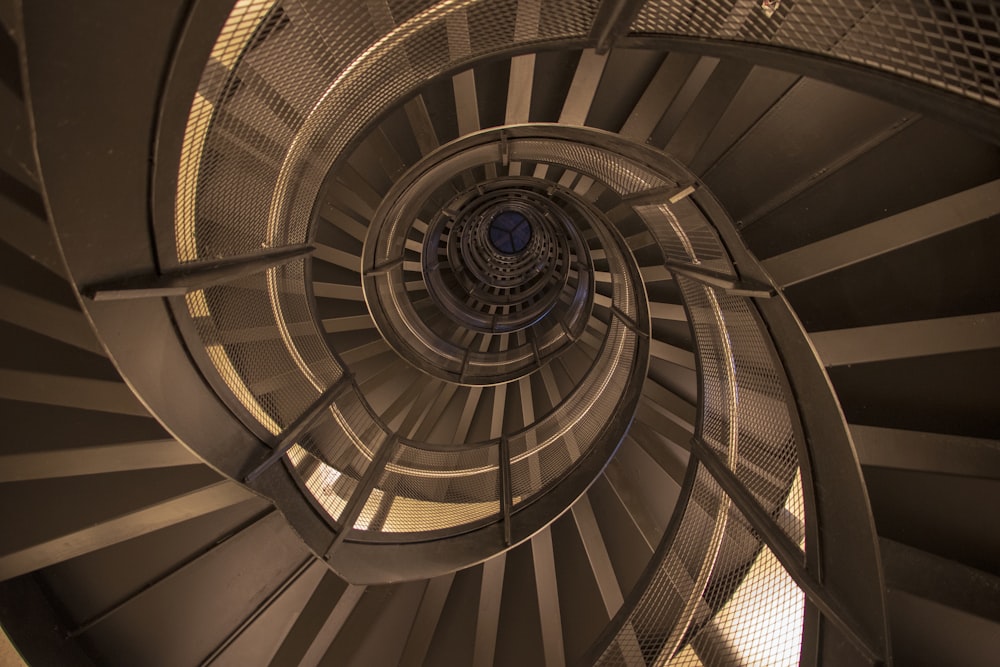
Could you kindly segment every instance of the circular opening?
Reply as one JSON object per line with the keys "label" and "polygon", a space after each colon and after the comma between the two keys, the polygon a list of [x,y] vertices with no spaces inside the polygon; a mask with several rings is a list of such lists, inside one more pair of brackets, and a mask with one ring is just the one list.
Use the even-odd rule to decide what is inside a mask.
{"label": "circular opening", "polygon": [[492,246],[498,251],[505,254],[516,254],[525,250],[532,238],[532,227],[528,220],[519,212],[508,210],[501,212],[494,216],[489,226],[489,239]]}

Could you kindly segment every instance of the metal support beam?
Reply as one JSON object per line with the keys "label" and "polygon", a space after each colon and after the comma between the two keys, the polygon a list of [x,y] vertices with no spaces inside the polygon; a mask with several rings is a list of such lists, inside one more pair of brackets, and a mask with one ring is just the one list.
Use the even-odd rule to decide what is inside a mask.
{"label": "metal support beam", "polygon": [[584,125],[592,105],[597,88],[602,77],[607,58],[606,54],[599,54],[589,49],[582,52],[558,121],[561,125]]}
{"label": "metal support beam", "polygon": [[630,27],[646,0],[604,0],[599,8],[591,29],[590,36],[597,44],[596,50],[597,54],[605,54],[623,37],[628,34]]}
{"label": "metal support beam", "polygon": [[565,654],[562,623],[559,601],[556,566],[554,555],[551,527],[546,527],[531,539],[531,548],[544,657],[545,667],[559,667],[565,664]]}
{"label": "metal support beam", "polygon": [[779,285],[786,287],[826,274],[985,219],[1000,213],[1000,178],[970,189],[836,235],[776,256],[763,261],[763,265]]}
{"label": "metal support beam", "polygon": [[425,663],[426,657],[456,574],[452,572],[430,580],[428,582],[412,625],[399,663],[399,667],[419,667]]}
{"label": "metal support beam", "polygon": [[136,591],[119,600],[115,604],[81,623],[67,633],[67,637],[71,638],[81,635],[111,616],[137,598],[166,581],[189,566],[197,562],[235,536],[259,524],[273,515],[275,511],[273,507],[267,506],[264,510],[217,540],[176,563],[169,569],[146,583]]}
{"label": "metal support beam", "polygon": [[0,398],[50,405],[149,418],[149,413],[124,382],[46,374],[27,371],[0,369]]}
{"label": "metal support beam", "polygon": [[169,272],[156,276],[136,276],[112,280],[85,287],[80,291],[83,295],[95,301],[182,296],[186,293],[221,283],[230,282],[294,260],[312,253],[315,249],[309,244],[271,249],[257,254],[189,265],[183,265]]}
{"label": "metal support beam", "polygon": [[394,451],[398,442],[397,434],[391,434],[376,453],[341,513],[339,522],[342,526],[326,550],[324,558],[329,560],[334,550],[341,545],[357,520]]}
{"label": "metal support beam", "polygon": [[42,568],[200,516],[254,498],[253,494],[234,482],[223,481],[124,514],[3,555],[0,559],[0,581]]}
{"label": "metal support beam", "polygon": [[482,564],[482,574],[473,651],[472,667],[492,667],[494,662],[499,623],[501,598],[502,599],[506,557],[504,552]]}
{"label": "metal support beam", "polygon": [[290,589],[301,576],[305,574],[309,567],[315,563],[315,557],[310,554],[286,579],[261,602],[241,624],[230,633],[222,643],[218,646],[200,663],[200,667],[206,667],[214,662],[231,645],[262,615],[286,592]]}
{"label": "metal support beam", "polygon": [[103,355],[104,351],[82,312],[0,284],[0,319],[37,333],[98,355]]}
{"label": "metal support beam", "polygon": [[1000,480],[1000,441],[981,438],[861,425],[851,425],[850,429],[860,463],[864,466],[928,472]]}
{"label": "metal support beam", "polygon": [[648,332],[641,329],[635,321],[623,312],[616,306],[612,305],[610,309],[613,315],[623,323],[627,328],[638,336],[646,337],[650,336]]}
{"label": "metal support beam", "polygon": [[792,578],[828,621],[834,624],[865,658],[873,664],[882,664],[885,658],[877,648],[872,638],[866,637],[861,625],[855,620],[851,612],[842,605],[834,592],[828,589],[815,578],[804,563],[803,553],[759,504],[738,479],[710,448],[697,437],[691,439],[692,453],[709,472],[758,534]]}
{"label": "metal support beam", "polygon": [[353,386],[353,374],[344,374],[333,384],[317,397],[313,404],[278,436],[273,444],[273,451],[265,460],[246,476],[244,482],[249,485],[254,481],[268,468],[283,457],[302,435],[330,406],[344,391]]}
{"label": "metal support beam", "polygon": [[326,621],[333,613],[338,603],[345,593],[348,585],[328,569],[324,574],[278,647],[269,664],[274,667],[302,664],[302,659],[313,643]]}
{"label": "metal support beam", "polygon": [[334,640],[338,635],[365,593],[369,589],[365,586],[350,585],[339,598],[332,611],[312,640],[300,664],[307,665],[318,665]]}
{"label": "metal support beam", "polygon": [[654,357],[690,370],[696,370],[696,364],[695,355],[689,351],[652,338],[650,341],[649,350],[650,355]]}
{"label": "metal support beam", "polygon": [[1000,625],[1000,577],[988,573],[899,542],[881,538],[880,543],[886,577],[886,586],[891,589],[905,592],[979,617]]}
{"label": "metal support beam", "polygon": [[723,289],[728,293],[735,296],[743,296],[759,298],[769,298],[775,295],[776,291],[772,286],[754,281],[741,279],[716,273],[698,266],[681,264],[669,261],[665,263],[667,269],[673,273],[681,275],[704,284]]}
{"label": "metal support beam", "polygon": [[201,460],[176,440],[164,439],[60,449],[39,450],[0,455],[0,483],[106,473],[133,470],[201,464]]}
{"label": "metal support beam", "polygon": [[828,367],[857,364],[996,348],[1000,346],[1000,312],[877,325],[811,333],[810,337],[824,365]]}

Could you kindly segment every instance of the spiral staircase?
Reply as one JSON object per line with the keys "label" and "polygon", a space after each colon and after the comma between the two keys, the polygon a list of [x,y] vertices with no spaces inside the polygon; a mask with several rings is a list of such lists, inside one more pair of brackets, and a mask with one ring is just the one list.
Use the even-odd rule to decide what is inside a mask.
{"label": "spiral staircase", "polygon": [[1000,14],[990,2],[465,1],[275,2],[29,3],[0,3],[0,105],[8,130],[0,157],[3,443],[0,447],[0,622],[29,665],[464,665],[995,664],[1000,645],[1000,277]]}

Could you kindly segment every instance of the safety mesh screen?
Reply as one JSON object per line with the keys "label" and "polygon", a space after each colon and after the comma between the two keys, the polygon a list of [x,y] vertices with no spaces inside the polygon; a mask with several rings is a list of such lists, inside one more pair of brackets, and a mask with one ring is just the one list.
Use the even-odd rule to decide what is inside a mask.
{"label": "safety mesh screen", "polygon": [[309,427],[292,450],[289,457],[307,489],[332,520],[338,520],[345,505],[355,492],[373,459],[385,444],[387,436],[354,393],[344,393]]}
{"label": "safety mesh screen", "polygon": [[[261,250],[305,243],[314,202],[330,166],[370,120],[452,65],[513,46],[587,35],[596,12],[597,0],[471,0],[467,2],[435,2],[428,0],[393,0],[387,3],[361,3],[345,0],[239,0],[209,57],[191,107],[181,151],[175,207],[176,261],[183,263],[253,255]],[[269,432],[277,434],[306,410],[321,391],[342,373],[308,315],[302,261],[256,276],[188,295],[188,309],[208,356],[230,391]],[[341,470],[338,484],[330,484],[329,462],[316,430],[294,452],[314,480],[324,479],[324,488],[347,488],[353,477]],[[335,449],[348,436],[347,425],[327,423],[327,435]],[[337,490],[331,513],[335,517],[344,495]],[[427,490],[410,489],[416,499]]]}
{"label": "safety mesh screen", "polygon": [[621,196],[639,193],[643,191],[668,185],[667,181],[648,170],[611,152],[578,143],[551,139],[523,139],[510,142],[511,159],[515,161],[528,161],[553,164],[563,167],[567,167],[589,175],[599,182],[605,184]]}
{"label": "safety mesh screen", "polygon": [[639,600],[596,664],[607,666],[732,664],[737,665],[797,665],[801,648],[805,596],[704,467],[697,471],[690,498],[672,542],[655,569]]}
{"label": "safety mesh screen", "polygon": [[717,610],[713,616],[703,618],[692,626],[688,644],[667,663],[672,667],[700,667],[704,665],[721,665],[737,667],[793,667],[799,664],[801,656],[805,595],[784,569],[768,547],[759,542],[760,550],[752,561],[713,582],[713,590],[706,595],[706,607]]}
{"label": "safety mesh screen", "polygon": [[397,533],[414,533],[432,531],[472,523],[492,517],[498,517],[500,511],[499,446],[495,445],[460,451],[427,451],[400,443],[387,466],[354,527],[358,529]]}
{"label": "safety mesh screen", "polygon": [[679,275],[677,282],[683,293],[695,334],[697,351],[702,375],[701,438],[735,474],[765,511],[775,517],[794,542],[804,532],[800,521],[790,521],[781,510],[794,480],[799,465],[796,439],[789,406],[794,404],[783,383],[768,336],[749,298],[728,295],[722,290],[704,285]]}
{"label": "safety mesh screen", "polygon": [[[341,373],[330,357],[316,346],[321,341],[305,304],[304,282],[301,274],[304,260],[297,260],[288,264],[220,285],[189,293],[186,298],[189,313],[208,354],[226,385],[261,425],[275,435],[306,411],[322,390],[338,379]],[[285,344],[290,338],[305,342],[303,349],[314,352],[315,357],[303,358],[297,348]],[[270,302],[272,295],[275,303],[287,305],[283,317],[276,317],[273,309],[260,307]],[[311,364],[308,376],[303,374],[302,365]]]}
{"label": "safety mesh screen", "polygon": [[638,216],[643,220],[663,251],[667,260],[682,264],[692,264],[729,276],[734,275],[734,269],[724,248],[712,226],[701,211],[688,197],[674,203],[667,201],[656,204],[647,204],[633,207]]}
{"label": "safety mesh screen", "polygon": [[513,435],[509,440],[511,459],[511,486],[515,504],[535,495],[560,477],[573,462],[577,461],[591,444],[597,442],[602,431],[623,408],[621,404],[634,372],[639,337],[615,318],[609,325],[604,343],[591,369],[577,387],[558,409],[526,431]]}
{"label": "safety mesh screen", "polygon": [[[787,0],[773,3],[742,0],[651,0],[645,4],[630,29],[638,33],[664,33],[742,41],[783,47],[821,54],[868,66],[922,82],[995,106],[1000,106],[1000,10],[995,2],[956,0]],[[765,5],[778,6],[771,14]]]}

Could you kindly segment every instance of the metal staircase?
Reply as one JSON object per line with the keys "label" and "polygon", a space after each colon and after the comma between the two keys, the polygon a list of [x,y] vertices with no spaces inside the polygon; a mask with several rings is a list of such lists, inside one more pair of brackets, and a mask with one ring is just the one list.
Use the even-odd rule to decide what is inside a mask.
{"label": "metal staircase", "polygon": [[0,156],[1,404],[8,429],[0,454],[0,621],[29,664],[514,665],[991,664],[1000,647],[1000,526],[992,511],[1000,497],[998,233],[1000,216],[1000,19],[992,4],[844,2],[246,2],[61,5],[50,0],[2,4],[0,104],[8,129]]}

